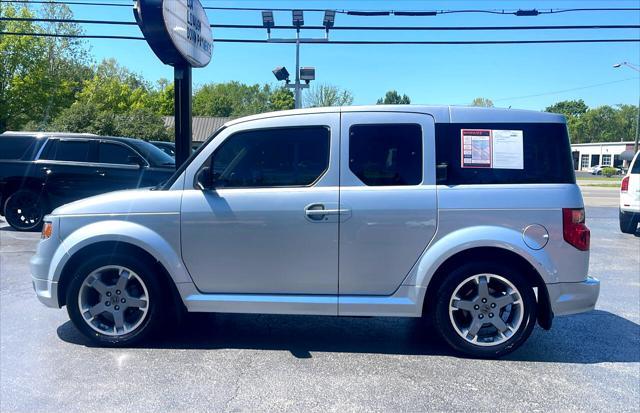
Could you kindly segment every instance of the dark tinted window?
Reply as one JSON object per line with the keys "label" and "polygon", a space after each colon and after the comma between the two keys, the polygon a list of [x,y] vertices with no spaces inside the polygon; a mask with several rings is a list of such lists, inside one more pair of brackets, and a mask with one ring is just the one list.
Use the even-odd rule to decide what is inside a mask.
{"label": "dark tinted window", "polygon": [[123,164],[137,164],[137,162],[141,158],[128,148],[120,144],[113,143],[101,142],[99,145],[98,159],[100,163]]}
{"label": "dark tinted window", "polygon": [[636,155],[635,161],[631,169],[631,173],[634,174],[640,174],[640,155],[638,155],[637,157]]}
{"label": "dark tinted window", "polygon": [[[436,162],[441,168],[438,172],[438,183],[450,185],[467,184],[560,183],[575,183],[570,143],[565,125],[556,123],[482,123],[480,124],[436,124]],[[515,130],[522,131],[523,153],[523,169],[465,168],[461,167],[461,129]]]}
{"label": "dark tinted window", "polygon": [[14,159],[12,160],[21,159],[25,155],[28,150],[34,146],[36,139],[35,137],[0,136],[0,159]]}
{"label": "dark tinted window", "polygon": [[41,159],[46,159],[62,161],[87,162],[89,160],[90,142],[81,140],[50,140],[41,157]]}
{"label": "dark tinted window", "polygon": [[239,133],[228,138],[214,153],[211,164],[214,175],[214,182],[217,187],[256,187],[301,186],[310,185],[319,178],[328,167],[329,157],[329,130],[324,127],[300,127],[257,130]]}
{"label": "dark tinted window", "polygon": [[128,143],[132,146],[151,164],[157,166],[171,166],[175,165],[175,159],[157,147],[152,144],[145,141],[139,140],[130,140]]}
{"label": "dark tinted window", "polygon": [[355,125],[350,128],[349,141],[349,168],[364,184],[371,186],[408,185],[416,185],[422,182],[422,131],[420,126],[415,124],[368,124],[366,125]]}

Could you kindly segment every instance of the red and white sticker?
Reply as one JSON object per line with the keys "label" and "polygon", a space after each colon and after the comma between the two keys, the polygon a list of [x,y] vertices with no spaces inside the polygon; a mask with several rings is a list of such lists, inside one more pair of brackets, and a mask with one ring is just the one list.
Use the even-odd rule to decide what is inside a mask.
{"label": "red and white sticker", "polygon": [[492,131],[487,129],[462,129],[461,134],[461,166],[464,168],[492,168]]}
{"label": "red and white sticker", "polygon": [[463,129],[461,132],[461,168],[468,168],[518,169],[524,169],[523,134],[523,130],[499,130],[477,129]]}

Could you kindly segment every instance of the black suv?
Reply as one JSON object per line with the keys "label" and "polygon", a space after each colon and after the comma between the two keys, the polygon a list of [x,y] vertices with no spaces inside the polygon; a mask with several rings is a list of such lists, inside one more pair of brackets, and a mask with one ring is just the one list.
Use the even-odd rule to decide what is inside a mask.
{"label": "black suv", "polygon": [[36,230],[41,226],[44,215],[63,204],[87,197],[115,190],[154,186],[168,179],[176,169],[174,159],[150,143],[137,139],[99,136],[88,134],[23,132],[6,132],[0,135],[0,213],[14,229],[23,231]]}

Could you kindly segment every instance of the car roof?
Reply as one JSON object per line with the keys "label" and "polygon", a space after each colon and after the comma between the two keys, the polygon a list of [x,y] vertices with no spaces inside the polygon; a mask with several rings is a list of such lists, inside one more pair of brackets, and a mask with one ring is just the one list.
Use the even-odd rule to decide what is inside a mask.
{"label": "car roof", "polygon": [[355,106],[329,107],[298,109],[265,113],[234,119],[225,123],[225,127],[235,125],[246,121],[264,119],[273,117],[323,113],[383,112],[425,113],[433,116],[436,123],[512,123],[516,122],[539,123],[567,123],[564,115],[539,111],[502,108],[493,108],[461,106],[427,105],[370,105],[368,106]]}
{"label": "car roof", "polygon": [[124,137],[105,136],[88,133],[78,133],[56,132],[26,131],[8,131],[0,134],[0,137],[6,136],[23,137],[33,137],[42,138],[46,137],[55,138],[78,138],[95,139],[116,141],[132,143],[137,143],[144,142],[143,140],[134,138]]}

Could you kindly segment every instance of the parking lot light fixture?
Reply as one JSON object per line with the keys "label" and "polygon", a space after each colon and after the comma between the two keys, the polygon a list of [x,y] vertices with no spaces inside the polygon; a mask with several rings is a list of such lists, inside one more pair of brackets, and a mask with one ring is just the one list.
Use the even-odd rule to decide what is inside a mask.
{"label": "parking lot light fixture", "polygon": [[273,12],[269,10],[266,11],[262,11],[262,15],[263,27],[267,28],[267,34],[269,38],[271,33],[271,28],[275,26]]}
{"label": "parking lot light fixture", "polygon": [[304,25],[304,21],[303,12],[302,10],[293,10],[292,13],[292,20],[293,24],[298,30]]}
{"label": "parking lot light fixture", "polygon": [[282,66],[278,67],[277,67],[272,71],[274,75],[278,81],[283,81],[283,80],[289,83],[289,73],[286,68],[287,67]]}
{"label": "parking lot light fixture", "polygon": [[326,10],[324,15],[323,24],[323,25],[327,31],[331,28],[334,27],[335,19],[335,14],[336,14],[335,10]]}

